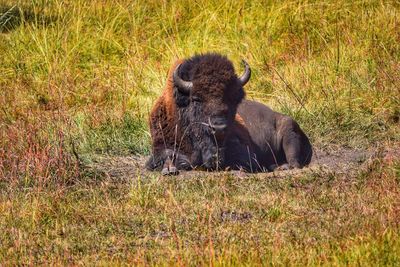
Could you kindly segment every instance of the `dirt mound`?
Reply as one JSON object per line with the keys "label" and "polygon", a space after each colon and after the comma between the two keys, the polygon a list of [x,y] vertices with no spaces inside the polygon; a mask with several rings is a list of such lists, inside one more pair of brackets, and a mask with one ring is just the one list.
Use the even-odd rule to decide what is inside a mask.
{"label": "dirt mound", "polygon": [[[313,161],[307,168],[284,171],[278,171],[267,173],[262,173],[256,174],[268,177],[274,177],[295,176],[310,172],[323,172],[339,174],[354,174],[366,168],[375,159],[381,159],[384,161],[400,160],[400,150],[398,144],[390,147],[386,146],[379,146],[368,149],[355,149],[337,146],[331,146],[324,148],[318,148],[314,149]],[[146,156],[111,156],[97,155],[92,158],[91,163],[86,167],[107,177],[115,179],[131,179],[140,175],[147,175],[151,173],[144,169],[144,164],[146,160]],[[191,171],[189,172],[181,172],[179,176],[191,177],[200,175],[204,175],[205,171]],[[235,175],[246,176],[251,174],[235,171]]]}

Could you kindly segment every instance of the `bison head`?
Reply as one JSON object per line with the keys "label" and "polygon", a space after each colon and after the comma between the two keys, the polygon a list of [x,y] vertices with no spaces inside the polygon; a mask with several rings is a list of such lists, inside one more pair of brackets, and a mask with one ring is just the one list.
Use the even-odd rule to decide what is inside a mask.
{"label": "bison head", "polygon": [[226,57],[216,54],[206,54],[204,55],[198,55],[186,60],[176,68],[173,74],[174,92],[174,96],[178,109],[180,126],[192,143],[193,150],[192,161],[193,165],[203,166],[207,169],[216,169],[223,167],[224,159],[224,145],[226,137],[229,133],[233,124],[238,106],[245,94],[243,88],[250,78],[251,72],[250,68],[244,60],[245,71],[239,78],[235,73],[233,65]]}

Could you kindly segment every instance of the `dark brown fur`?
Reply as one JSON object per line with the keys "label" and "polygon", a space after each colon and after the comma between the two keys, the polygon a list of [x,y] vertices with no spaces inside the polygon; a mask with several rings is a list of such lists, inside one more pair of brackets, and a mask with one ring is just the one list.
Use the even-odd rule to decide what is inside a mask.
{"label": "dark brown fur", "polygon": [[[242,102],[244,95],[243,87],[239,81],[232,64],[227,58],[216,54],[206,54],[193,57],[184,61],[178,61],[171,68],[169,72],[166,86],[162,95],[157,101],[150,115],[150,128],[152,139],[152,155],[146,164],[147,168],[151,170],[162,170],[167,174],[176,173],[178,169],[191,169],[195,167],[202,167],[212,170],[226,168],[241,168],[251,171],[258,171],[271,170],[280,165],[287,163],[292,167],[301,167],[308,163],[311,158],[311,147],[307,138],[295,122],[288,117],[278,113],[274,112],[262,104],[246,100]],[[173,72],[180,63],[179,76],[186,81],[192,81],[193,87],[189,94],[182,93],[173,82]],[[222,119],[228,127],[222,132],[214,132],[210,126],[214,120]]]}

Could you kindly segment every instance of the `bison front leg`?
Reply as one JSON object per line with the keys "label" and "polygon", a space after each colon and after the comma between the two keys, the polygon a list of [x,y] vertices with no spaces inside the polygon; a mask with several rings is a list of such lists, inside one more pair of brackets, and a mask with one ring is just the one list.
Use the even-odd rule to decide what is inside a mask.
{"label": "bison front leg", "polygon": [[193,166],[206,169],[207,170],[217,170],[221,169],[224,161],[224,150],[223,145],[219,145],[216,138],[212,132],[208,127],[201,127],[197,128],[192,128],[190,134],[192,141],[193,150],[192,159]]}
{"label": "bison front leg", "polygon": [[178,168],[175,165],[173,159],[169,158],[167,158],[164,163],[161,172],[162,175],[175,175],[179,174]]}
{"label": "bison front leg", "polygon": [[215,137],[207,128],[203,135],[196,135],[201,137],[194,141],[193,144],[194,150],[199,152],[195,152],[194,155],[197,155],[197,160],[191,162],[195,162],[197,167],[205,168],[207,170],[217,170],[221,169],[224,161],[224,150],[223,145],[219,145]]}
{"label": "bison front leg", "polygon": [[224,157],[225,151],[224,153],[224,148],[219,148],[215,146],[211,146],[213,147],[207,147],[207,148],[203,150],[202,154],[203,162],[203,167],[207,169],[208,170],[219,170],[221,169],[223,164],[224,164]]}
{"label": "bison front leg", "polygon": [[177,175],[179,172],[179,170],[188,170],[192,169],[191,163],[188,157],[184,154],[175,152],[171,149],[164,149],[157,152],[150,156],[150,157],[146,163],[146,168],[152,171],[156,170],[161,172],[164,175]]}

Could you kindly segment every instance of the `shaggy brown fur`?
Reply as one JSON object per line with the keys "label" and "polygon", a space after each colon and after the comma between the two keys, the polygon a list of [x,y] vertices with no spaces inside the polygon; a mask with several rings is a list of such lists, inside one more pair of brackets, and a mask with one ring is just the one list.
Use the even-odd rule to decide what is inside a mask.
{"label": "shaggy brown fur", "polygon": [[[227,168],[238,168],[253,171],[272,170],[278,166],[287,163],[291,167],[302,167],[310,162],[312,153],[311,146],[308,139],[297,124],[291,118],[273,111],[260,103],[244,100],[243,79],[239,79],[232,64],[226,57],[216,54],[204,54],[176,62],[171,68],[169,72],[166,86],[163,93],[156,103],[150,114],[150,128],[152,139],[152,155],[146,164],[147,168],[151,170],[162,170],[164,174],[174,174],[180,169],[191,169],[195,167],[203,167],[211,170]],[[183,90],[175,84],[173,73],[177,69],[179,79],[192,82],[191,90]],[[222,131],[217,125],[223,125]]]}
{"label": "shaggy brown fur", "polygon": [[181,141],[181,147],[182,151],[189,153],[192,149],[187,137],[182,138],[183,131],[178,121],[177,105],[174,99],[174,94],[173,92],[174,88],[172,74],[177,66],[183,62],[179,60],[171,67],[169,71],[166,85],[161,96],[156,102],[151,112],[149,120],[150,128],[153,144],[153,153],[156,153],[166,148],[173,148],[177,145],[177,141]]}
{"label": "shaggy brown fur", "polygon": [[[152,151],[153,156],[148,161],[147,168],[152,169],[169,168],[172,162],[180,168],[187,169],[196,166],[202,166],[208,169],[215,169],[222,159],[222,152],[218,153],[219,145],[218,140],[224,141],[222,135],[214,136],[206,125],[215,118],[224,118],[229,126],[233,125],[237,107],[244,95],[243,89],[234,70],[232,63],[225,57],[215,54],[207,54],[193,57],[184,61],[180,60],[173,65],[169,72],[166,86],[162,95],[157,101],[150,114],[150,128],[153,144]],[[190,95],[184,95],[173,83],[173,73],[177,66],[182,63],[179,76],[184,80],[193,81],[193,88]]]}

